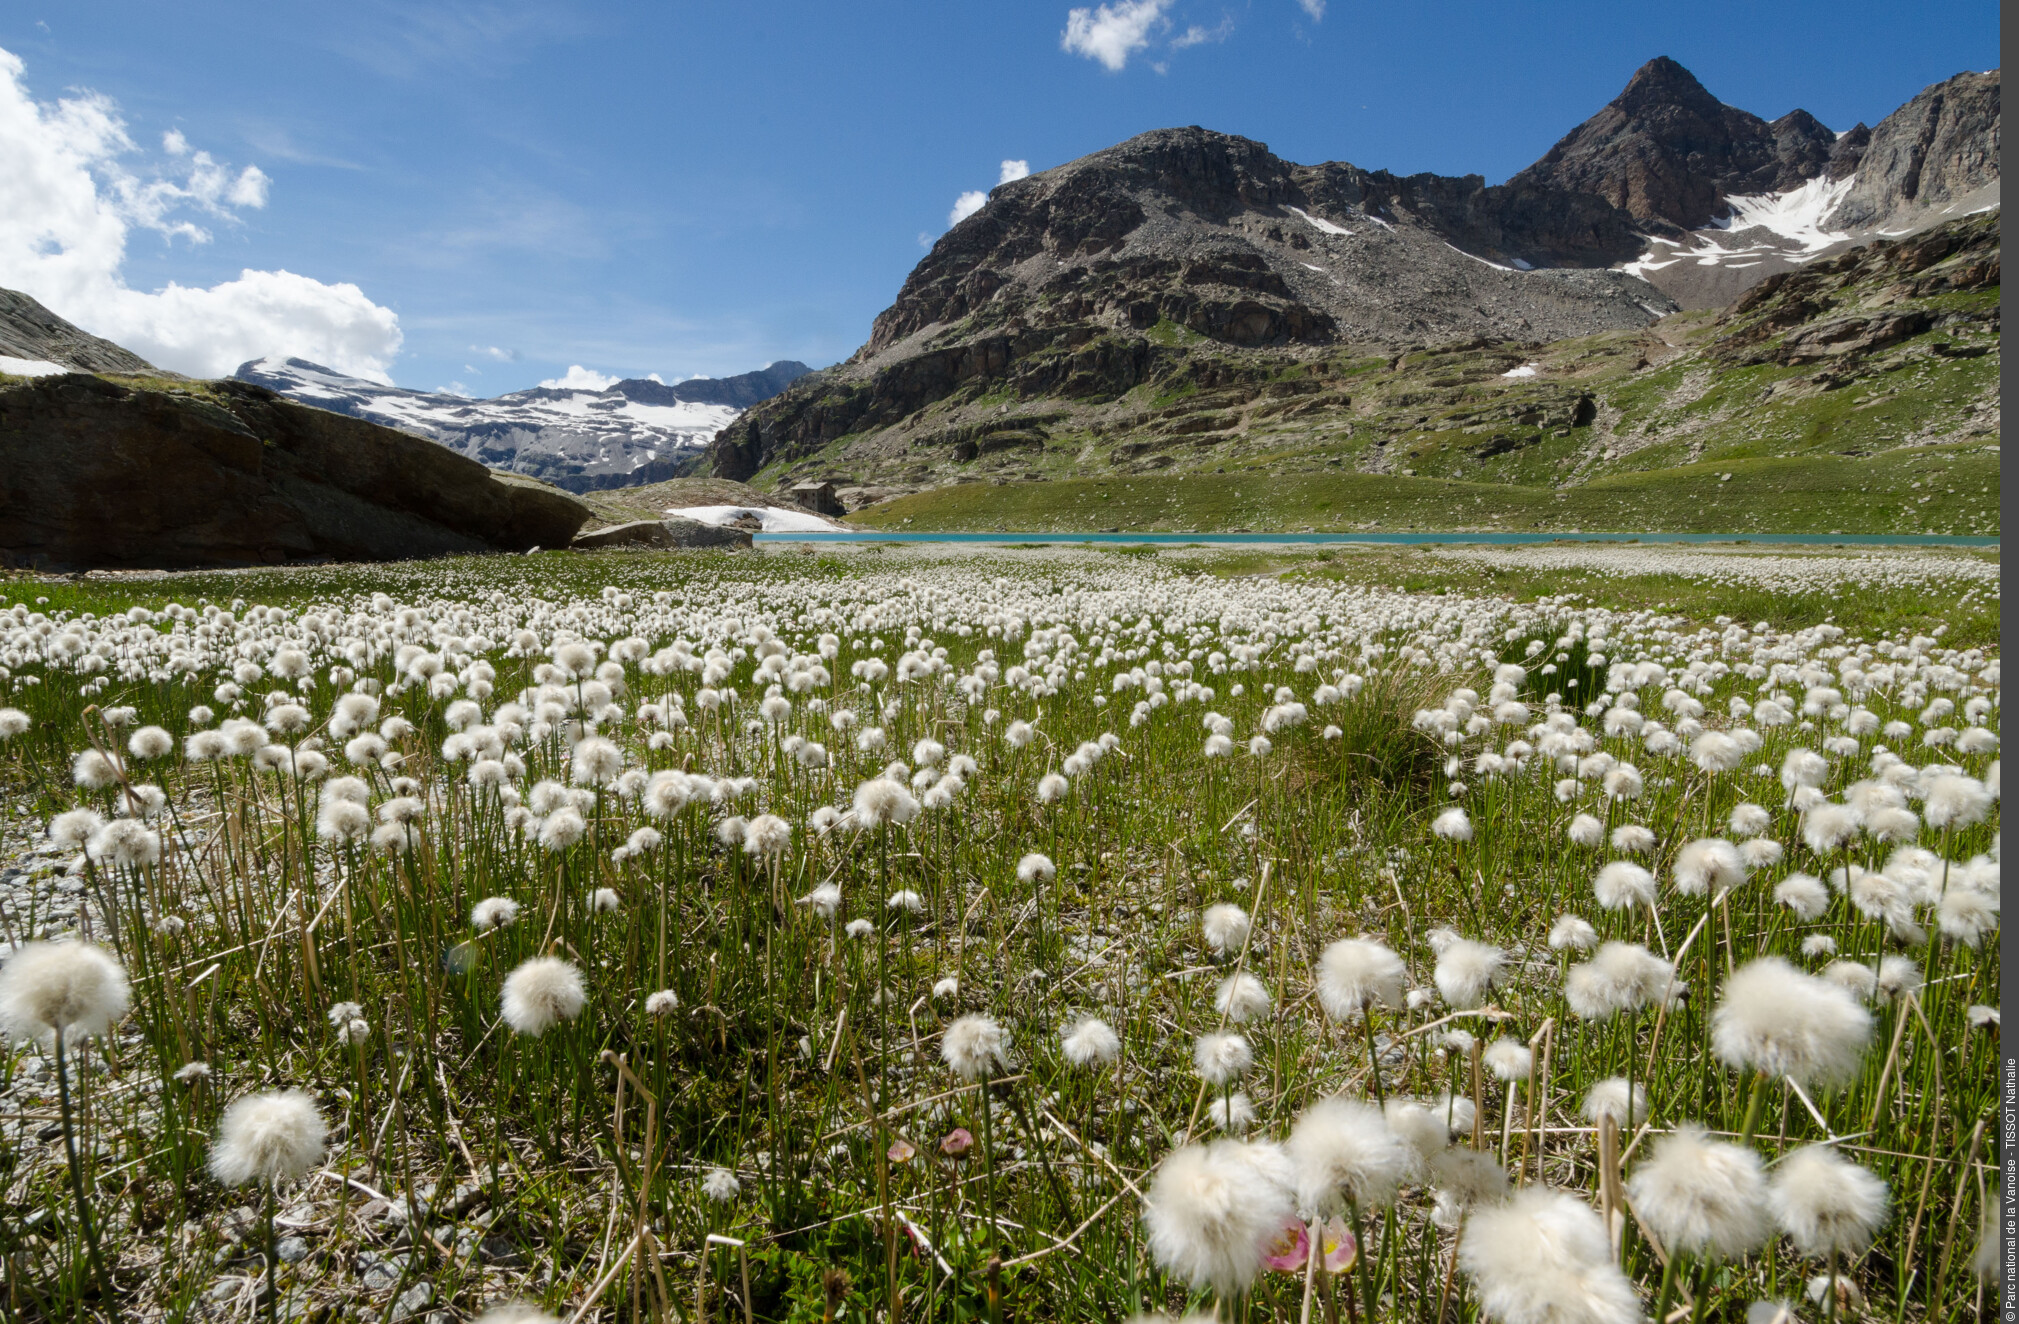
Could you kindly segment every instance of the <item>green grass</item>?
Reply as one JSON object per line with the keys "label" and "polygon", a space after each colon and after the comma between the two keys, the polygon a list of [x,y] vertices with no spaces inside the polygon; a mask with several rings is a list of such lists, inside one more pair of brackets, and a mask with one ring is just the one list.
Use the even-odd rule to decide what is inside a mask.
{"label": "green grass", "polygon": [[1132,531],[1456,531],[1886,533],[1998,533],[1999,448],[1981,442],[1951,445],[1892,449],[1853,463],[1834,457],[1748,458],[1608,476],[1575,487],[1555,489],[1395,475],[1333,474],[1273,476],[1254,472],[1068,479],[1032,484],[956,485],[899,498],[853,513],[849,522],[866,528],[911,531],[1089,532],[1117,525]]}

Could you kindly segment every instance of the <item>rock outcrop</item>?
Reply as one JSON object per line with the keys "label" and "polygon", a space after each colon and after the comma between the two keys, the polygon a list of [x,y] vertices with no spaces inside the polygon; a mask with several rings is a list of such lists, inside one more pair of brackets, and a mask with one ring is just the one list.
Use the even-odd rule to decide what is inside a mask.
{"label": "rock outcrop", "polygon": [[745,530],[712,525],[680,516],[668,516],[661,519],[636,521],[581,532],[573,539],[572,548],[579,550],[718,548],[723,547],[746,548],[753,546],[753,536]]}
{"label": "rock outcrop", "polygon": [[1840,228],[1903,228],[1918,214],[1939,213],[1960,203],[1963,210],[1996,204],[2000,172],[2001,87],[1998,71],[1963,73],[1927,88],[1872,129],[1860,151],[1855,180],[1830,222]]}
{"label": "rock outcrop", "polygon": [[385,427],[291,402],[257,386],[228,380],[171,388],[81,374],[45,376],[0,391],[0,555],[16,564],[55,569],[232,566],[307,560],[381,560],[567,545],[591,512],[567,494],[528,480],[497,474],[436,444]]}
{"label": "rock outcrop", "polygon": [[1542,158],[1509,181],[1510,185],[1542,186],[1597,194],[1638,222],[1686,230],[1700,228],[1722,214],[1726,195],[1786,192],[1829,170],[1837,137],[1806,111],[1795,110],[1772,122],[1717,100],[1688,70],[1673,60],[1662,56],[1641,67],[1618,97],[1559,141]]}
{"label": "rock outcrop", "polygon": [[113,342],[93,336],[53,313],[28,294],[0,288],[0,355],[36,362],[52,363],[85,372],[142,373],[170,376]]}

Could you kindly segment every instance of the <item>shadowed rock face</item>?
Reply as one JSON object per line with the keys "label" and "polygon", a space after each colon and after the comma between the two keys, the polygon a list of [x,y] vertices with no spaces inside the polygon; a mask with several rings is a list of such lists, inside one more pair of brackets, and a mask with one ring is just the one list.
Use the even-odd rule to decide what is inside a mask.
{"label": "shadowed rock face", "polygon": [[1857,165],[1857,178],[1831,221],[1845,229],[1880,225],[1910,210],[1938,210],[2000,181],[2001,91],[1998,71],[1984,73],[1966,72],[1927,88],[1871,130]]}
{"label": "shadowed rock face", "polygon": [[533,482],[500,476],[435,444],[370,423],[294,404],[258,387],[226,380],[191,391],[163,391],[77,374],[41,378],[0,392],[0,554],[13,562],[53,568],[230,566],[301,560],[380,560],[566,545],[590,512],[571,497]]}
{"label": "shadowed rock face", "polygon": [[34,361],[50,362],[88,372],[145,373],[159,372],[144,360],[112,342],[93,336],[54,314],[29,295],[17,291],[0,289],[0,355]]}
{"label": "shadowed rock face", "polygon": [[1722,213],[1725,195],[1774,193],[1795,188],[1829,168],[1837,137],[1805,111],[1796,110],[1772,122],[1718,101],[1681,65],[1663,56],[1640,68],[1617,98],[1558,142],[1544,157],[1510,180],[1510,184],[1542,185],[1597,194],[1638,221],[1665,223],[1685,230],[1702,227]]}

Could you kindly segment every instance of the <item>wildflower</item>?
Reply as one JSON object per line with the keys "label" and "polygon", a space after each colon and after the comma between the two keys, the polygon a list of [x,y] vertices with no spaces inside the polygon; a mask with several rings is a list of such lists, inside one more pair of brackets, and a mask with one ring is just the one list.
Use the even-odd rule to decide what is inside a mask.
{"label": "wildflower", "polygon": [[671,1015],[679,1008],[678,996],[671,990],[660,990],[648,995],[644,1003],[644,1011],[650,1016],[663,1018]]}
{"label": "wildflower", "polygon": [[49,824],[47,832],[50,841],[59,847],[76,848],[81,847],[96,834],[104,824],[103,816],[88,808],[79,808],[56,815]]}
{"label": "wildflower", "polygon": [[516,901],[502,897],[491,897],[480,901],[473,906],[470,917],[472,927],[480,933],[510,925],[519,916],[520,906]]}
{"label": "wildflower", "polygon": [[1044,854],[1032,852],[1025,855],[1020,859],[1016,869],[1016,876],[1019,882],[1027,885],[1049,883],[1056,875],[1056,867],[1051,859]]}
{"label": "wildflower", "polygon": [[1373,1004],[1400,1011],[1404,1004],[1405,967],[1399,957],[1383,943],[1367,939],[1344,939],[1327,946],[1318,961],[1317,988],[1320,1005],[1335,1020],[1349,1020]]}
{"label": "wildflower", "polygon": [[853,811],[857,822],[868,828],[894,824],[901,825],[911,821],[919,811],[919,802],[904,785],[887,777],[879,777],[865,782],[856,789],[853,801]]}
{"label": "wildflower", "polygon": [[1877,992],[1879,975],[1871,966],[1855,960],[1840,960],[1832,962],[1822,970],[1819,977],[1849,992],[1861,1000],[1870,1000]]}
{"label": "wildflower", "polygon": [[800,898],[800,902],[808,905],[816,916],[822,920],[831,921],[835,918],[842,900],[842,895],[839,887],[831,883],[823,883],[816,886],[807,896]]}
{"label": "wildflower", "polygon": [[1503,1324],[1637,1324],[1642,1315],[1634,1287],[1613,1261],[1607,1231],[1598,1214],[1575,1196],[1538,1187],[1521,1190],[1504,1205],[1479,1211],[1470,1219],[1459,1245],[1459,1261],[1477,1288],[1484,1317]]}
{"label": "wildflower", "polygon": [[1294,1186],[1299,1207],[1322,1216],[1338,1211],[1343,1200],[1364,1211],[1391,1204],[1401,1179],[1412,1169],[1412,1150],[1391,1128],[1382,1110],[1364,1102],[1334,1096],[1319,1101],[1303,1112],[1285,1145],[1295,1173]]}
{"label": "wildflower", "polygon": [[1472,841],[1474,828],[1464,810],[1458,807],[1453,807],[1442,812],[1434,819],[1431,828],[1433,835],[1444,839],[1462,843]]}
{"label": "wildflower", "polygon": [[943,1000],[957,997],[959,990],[959,982],[956,976],[946,976],[935,982],[931,990],[931,995],[934,1000]]}
{"label": "wildflower", "polygon": [[1766,870],[1779,863],[1783,857],[1783,849],[1778,842],[1766,837],[1756,837],[1738,844],[1738,854],[1742,865],[1748,871]]}
{"label": "wildflower", "polygon": [[1767,1191],[1768,1206],[1776,1223],[1790,1238],[1799,1254],[1815,1258],[1865,1251],[1887,1219],[1888,1192],[1885,1182],[1868,1170],[1840,1156],[1825,1143],[1798,1149],[1778,1162]]}
{"label": "wildflower", "polygon": [[1509,1083],[1528,1079],[1533,1070],[1533,1051],[1519,1041],[1508,1037],[1500,1037],[1488,1046],[1482,1054],[1483,1065],[1499,1080]]}
{"label": "wildflower", "polygon": [[1048,773],[1040,779],[1037,788],[1037,798],[1040,804],[1053,804],[1063,798],[1069,790],[1069,783],[1066,777],[1058,773]]}
{"label": "wildflower", "polygon": [[1812,921],[1820,917],[1828,908],[1829,894],[1823,883],[1812,875],[1796,872],[1787,876],[1773,889],[1776,902],[1786,906],[1804,921]]}
{"label": "wildflower", "polygon": [[539,843],[551,852],[566,850],[579,842],[587,832],[587,824],[581,812],[572,805],[567,805],[555,810],[545,818],[539,830]]}
{"label": "wildflower", "polygon": [[1989,810],[1992,797],[1985,785],[1971,777],[1952,773],[1936,776],[1928,787],[1924,812],[1929,826],[1942,830],[1965,828],[1983,821]]}
{"label": "wildflower", "polygon": [[77,785],[88,790],[104,789],[115,785],[124,773],[115,761],[97,749],[88,749],[76,755],[72,765],[73,779]]}
{"label": "wildflower", "polygon": [[1980,891],[1975,888],[1957,885],[1944,892],[1938,905],[1938,926],[1943,936],[1974,949],[1997,924],[2001,900],[1998,894]]}
{"label": "wildflower", "polygon": [[1567,830],[1567,836],[1572,844],[1584,847],[1595,847],[1600,844],[1604,836],[1603,824],[1595,817],[1586,813],[1580,813],[1573,818]]}
{"label": "wildflower", "polygon": [[1246,947],[1252,927],[1250,916],[1239,906],[1229,903],[1220,903],[1206,908],[1201,917],[1202,934],[1208,944],[1217,954],[1224,955],[1230,951],[1238,951]]}
{"label": "wildflower", "polygon": [[1504,955],[1500,948],[1462,938],[1450,942],[1436,963],[1434,981],[1440,993],[1453,1008],[1468,1009],[1480,1006],[1488,994],[1502,979],[1504,968]]}
{"label": "wildflower", "polygon": [[1711,1042],[1716,1057],[1736,1069],[1751,1067],[1775,1079],[1785,1075],[1804,1088],[1833,1086],[1854,1078],[1871,1028],[1871,1016],[1840,986],[1801,972],[1781,958],[1769,956],[1752,961],[1729,977],[1713,1016]]}
{"label": "wildflower", "polygon": [[1739,766],[1745,755],[1744,749],[1736,739],[1721,732],[1706,731],[1695,736],[1690,745],[1690,757],[1697,767],[1704,772],[1713,774],[1731,771]]}
{"label": "wildflower", "polygon": [[754,857],[777,858],[790,846],[792,831],[790,825],[783,818],[768,813],[759,815],[748,821],[743,830],[742,846],[745,853]]}
{"label": "wildflower", "polygon": [[1194,1065],[1199,1075],[1209,1085],[1222,1088],[1248,1071],[1253,1065],[1252,1049],[1245,1037],[1237,1033],[1211,1033],[1198,1037],[1194,1047]]}
{"label": "wildflower", "polygon": [[59,1033],[68,1038],[104,1034],[127,1013],[130,993],[126,972],[113,956],[98,946],[80,942],[29,942],[16,949],[0,967],[0,1027],[9,1037],[41,1039]]}
{"label": "wildflower", "polygon": [[859,940],[867,938],[875,931],[875,925],[869,920],[865,918],[857,918],[848,922],[844,927],[844,932],[850,939]]}
{"label": "wildflower", "polygon": [[945,1136],[940,1143],[941,1152],[951,1157],[959,1158],[965,1155],[974,1145],[974,1137],[966,1128],[956,1127]]}
{"label": "wildflower", "polygon": [[1631,1129],[1645,1120],[1647,1105],[1646,1089],[1637,1082],[1632,1084],[1630,1095],[1628,1081],[1623,1077],[1609,1077],[1594,1084],[1586,1094],[1582,1107],[1583,1116],[1594,1125],[1608,1117],[1621,1129]]}
{"label": "wildflower", "polygon": [[615,890],[610,888],[598,888],[591,894],[590,909],[592,913],[613,913],[621,908],[621,898]]}
{"label": "wildflower", "polygon": [[1802,940],[1800,950],[1804,956],[1832,956],[1838,950],[1835,938],[1826,933],[1810,934]]}
{"label": "wildflower", "polygon": [[902,889],[888,896],[885,904],[887,909],[915,915],[923,912],[925,904],[921,895],[912,889]]}
{"label": "wildflower", "polygon": [[624,756],[615,743],[603,737],[591,736],[580,741],[574,747],[571,758],[571,778],[577,785],[592,786],[605,786],[623,771]]}
{"label": "wildflower", "polygon": [[207,1080],[212,1076],[212,1070],[208,1062],[200,1060],[191,1060],[173,1072],[173,1078],[179,1082],[190,1083]]}
{"label": "wildflower", "polygon": [[1747,1147],[1710,1141],[1701,1127],[1687,1123],[1657,1142],[1627,1184],[1634,1208],[1669,1250],[1726,1260],[1744,1256],[1765,1243],[1773,1229],[1765,1207],[1765,1182],[1758,1155]]}
{"label": "wildflower", "polygon": [[1743,839],[1760,836],[1770,828],[1771,814],[1761,806],[1747,802],[1742,802],[1734,807],[1729,818],[1730,830],[1734,836]]}
{"label": "wildflower", "polygon": [[1672,873],[1676,889],[1682,895],[1697,896],[1708,890],[1719,895],[1746,881],[1746,869],[1737,849],[1728,841],[1717,837],[1689,842],[1679,853]]}
{"label": "wildflower", "polygon": [[1266,986],[1255,976],[1246,972],[1240,972],[1223,979],[1216,991],[1214,1001],[1216,1009],[1232,1023],[1243,1024],[1269,1014],[1273,1005],[1273,1000]]}
{"label": "wildflower", "polygon": [[947,1027],[942,1039],[941,1050],[942,1061],[961,1078],[971,1081],[985,1080],[996,1068],[1008,1066],[1006,1033],[994,1018],[984,1014],[975,1013],[960,1017]]}
{"label": "wildflower", "polygon": [[174,749],[174,739],[169,732],[158,726],[146,726],[138,729],[128,739],[128,750],[132,757],[144,762],[164,757]]}
{"label": "wildflower", "polygon": [[1802,829],[1804,841],[1812,851],[1819,855],[1829,854],[1849,844],[1857,834],[1859,822],[1856,812],[1847,806],[1825,801],[1815,805],[1804,813]]}
{"label": "wildflower", "polygon": [[527,1302],[513,1301],[491,1307],[478,1317],[476,1324],[559,1324],[558,1318]]}
{"label": "wildflower", "polygon": [[1593,878],[1593,894],[1603,909],[1617,910],[1649,906],[1653,904],[1656,889],[1654,877],[1648,870],[1629,861],[1619,860],[1604,865]]}
{"label": "wildflower", "polygon": [[1105,1021],[1089,1016],[1074,1022],[1062,1036],[1062,1047],[1067,1060],[1074,1065],[1083,1067],[1108,1064],[1116,1060],[1120,1054],[1121,1044],[1118,1035]]}
{"label": "wildflower", "polygon": [[1259,758],[1267,757],[1274,750],[1273,742],[1265,735],[1257,734],[1248,741],[1247,748],[1250,755]]}
{"label": "wildflower", "polygon": [[1173,1152],[1161,1164],[1144,1200],[1144,1218],[1152,1256],[1163,1269],[1187,1281],[1196,1290],[1210,1285],[1224,1297],[1245,1291],[1261,1268],[1264,1253],[1291,1212],[1289,1163],[1275,1147],[1222,1139],[1206,1146],[1190,1145]]}
{"label": "wildflower", "polygon": [[1215,733],[1209,735],[1204,742],[1203,753],[1206,758],[1221,758],[1230,757],[1234,747],[1231,738],[1223,734]]}
{"label": "wildflower", "polygon": [[0,708],[0,740],[11,739],[27,731],[31,725],[31,719],[21,710],[13,708]]}
{"label": "wildflower", "polygon": [[1798,748],[1788,751],[1783,761],[1780,772],[1780,780],[1785,790],[1791,794],[1799,787],[1821,787],[1828,776],[1829,765],[1822,755],[1813,750]]}
{"label": "wildflower", "polygon": [[1921,971],[1917,963],[1905,955],[1894,954],[1882,957],[1876,979],[1877,990],[1890,1001],[1919,991],[1923,982]]}
{"label": "wildflower", "polygon": [[1655,847],[1657,839],[1652,830],[1640,824],[1624,824],[1611,834],[1611,842],[1615,850],[1630,854],[1646,854]]}
{"label": "wildflower", "polygon": [[1217,1128],[1230,1134],[1245,1134],[1253,1124],[1255,1113],[1251,1102],[1244,1092],[1236,1091],[1214,1099],[1208,1107],[1208,1117]]}
{"label": "wildflower", "polygon": [[1589,922],[1576,915],[1564,914],[1555,921],[1548,936],[1548,944],[1552,950],[1566,950],[1587,951],[1596,945],[1598,937],[1596,930]]}
{"label": "wildflower", "polygon": [[256,1182],[268,1185],[305,1176],[321,1160],[327,1128],[312,1098],[298,1089],[245,1096],[233,1102],[223,1113],[207,1166],[218,1182],[231,1187]]}
{"label": "wildflower", "polygon": [[560,1022],[574,1019],[586,1005],[586,994],[580,969],[559,957],[534,957],[523,962],[505,978],[502,993],[502,1013],[506,1023],[516,1032],[533,1038]]}

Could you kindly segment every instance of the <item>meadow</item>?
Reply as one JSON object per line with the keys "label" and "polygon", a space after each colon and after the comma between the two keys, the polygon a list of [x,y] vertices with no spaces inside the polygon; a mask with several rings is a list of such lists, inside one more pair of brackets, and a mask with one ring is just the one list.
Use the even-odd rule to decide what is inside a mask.
{"label": "meadow", "polygon": [[1102,1320],[1191,1316],[1231,1321],[1967,1320],[1993,1307],[2000,815],[1995,557],[1632,548],[1295,554],[923,548],[543,557],[0,585],[0,1018],[12,1040],[0,1066],[0,1305],[13,1320]]}

